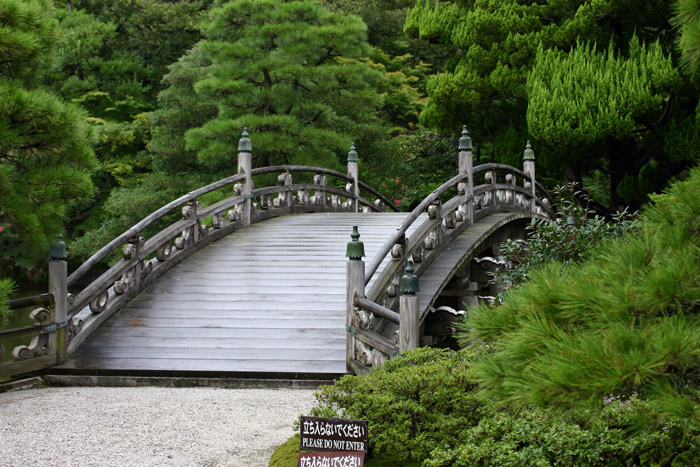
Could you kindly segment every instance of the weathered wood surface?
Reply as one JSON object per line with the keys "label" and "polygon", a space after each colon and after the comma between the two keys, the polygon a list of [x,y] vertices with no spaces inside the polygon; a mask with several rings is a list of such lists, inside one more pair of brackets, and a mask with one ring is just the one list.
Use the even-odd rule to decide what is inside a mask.
{"label": "weathered wood surface", "polygon": [[406,215],[401,213],[361,214],[337,213],[320,213],[270,219],[238,231],[210,245],[170,270],[110,319],[63,365],[57,368],[69,371],[111,372],[120,371],[229,373],[335,375],[346,373],[345,350],[345,250],[353,225],[358,225],[368,258],[372,258]]}

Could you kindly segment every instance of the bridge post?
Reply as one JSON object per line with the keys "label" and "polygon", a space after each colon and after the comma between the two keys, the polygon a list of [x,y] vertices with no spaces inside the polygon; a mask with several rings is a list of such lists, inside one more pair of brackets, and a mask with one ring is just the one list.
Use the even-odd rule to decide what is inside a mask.
{"label": "bridge post", "polygon": [[364,244],[359,240],[360,236],[357,226],[353,226],[353,231],[351,235],[352,240],[347,244],[346,253],[348,260],[346,264],[346,368],[352,372],[352,360],[354,356],[354,351],[355,339],[352,332],[357,328],[354,301],[356,296],[363,298],[365,297],[365,264],[362,258],[365,254],[364,249]]}
{"label": "bridge post", "polygon": [[401,295],[399,305],[400,322],[399,327],[399,351],[402,352],[418,347],[420,343],[419,302],[419,285],[418,278],[414,273],[415,268],[412,260],[408,259],[405,272],[401,280],[400,287]]}
{"label": "bridge post", "polygon": [[244,201],[244,208],[242,216],[243,225],[245,226],[250,225],[252,208],[252,177],[251,173],[252,169],[252,146],[251,139],[250,141],[247,127],[245,127],[243,131],[242,136],[239,141],[238,150],[238,173],[245,173],[245,181],[243,189]]}
{"label": "bridge post", "polygon": [[[529,180],[532,198],[531,201],[531,209],[534,213],[536,210],[536,195],[535,188],[536,190],[535,173],[535,161],[534,152],[531,146],[530,141],[527,141],[526,148],[524,152],[523,159],[523,171],[531,178]],[[527,190],[527,181],[524,186]]]}
{"label": "bridge post", "polygon": [[468,178],[465,193],[467,197],[467,201],[463,207],[463,211],[465,216],[465,222],[468,218],[468,225],[473,225],[474,219],[474,199],[473,164],[472,141],[468,133],[466,125],[464,125],[459,143],[458,166],[459,174],[468,174]]}
{"label": "bridge post", "polygon": [[359,205],[358,199],[359,193],[359,181],[358,154],[355,147],[354,143],[352,143],[347,157],[347,175],[352,177],[352,191],[354,198],[352,201],[353,211],[357,213]]}
{"label": "bridge post", "polygon": [[[50,246],[49,255],[49,293],[53,294],[54,300],[55,301],[52,320],[53,323],[65,323],[67,319],[68,298],[67,289],[67,257],[66,246],[62,239],[62,235],[60,235],[57,242]],[[63,363],[67,358],[68,335],[67,333],[68,329],[66,325],[56,330],[54,341],[55,348],[49,345],[49,348],[55,349],[58,363]]]}

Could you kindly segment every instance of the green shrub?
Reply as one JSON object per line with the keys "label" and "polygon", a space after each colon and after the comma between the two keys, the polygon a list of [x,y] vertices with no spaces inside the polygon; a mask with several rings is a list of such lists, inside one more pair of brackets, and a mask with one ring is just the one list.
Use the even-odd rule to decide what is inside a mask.
{"label": "green shrub", "polygon": [[477,426],[470,430],[457,447],[452,449],[438,448],[431,454],[431,458],[423,463],[423,467],[449,467],[502,465],[519,466],[602,466],[659,465],[693,466],[700,450],[696,441],[694,446],[680,441],[689,436],[698,441],[697,432],[691,434],[682,423],[670,424],[653,431],[641,432],[630,432],[637,422],[639,411],[644,410],[643,403],[638,402],[636,407],[618,403],[611,405],[600,413],[588,413],[585,417],[574,419],[552,411],[537,409],[530,409],[514,414],[504,410],[496,411],[483,418]]}
{"label": "green shrub", "polygon": [[566,265],[576,264],[585,260],[595,251],[595,247],[606,239],[618,237],[626,233],[636,231],[639,227],[639,223],[636,219],[636,213],[629,214],[626,209],[613,215],[610,220],[594,214],[589,205],[577,204],[576,199],[590,201],[590,193],[577,191],[575,183],[569,183],[563,186],[556,186],[554,193],[554,220],[533,219],[527,229],[527,238],[525,242],[518,240],[506,240],[501,247],[501,253],[509,267],[503,270],[496,270],[492,282],[507,288],[524,283],[528,277],[529,271],[553,261],[558,261]]}
{"label": "green shrub", "polygon": [[475,376],[490,392],[513,406],[586,407],[601,408],[609,398],[637,398],[649,402],[654,411],[645,418],[644,426],[654,425],[665,419],[690,422],[696,431],[700,426],[700,266],[700,169],[694,169],[688,180],[674,184],[665,194],[654,197],[655,204],[643,212],[643,224],[638,233],[603,242],[586,262],[567,267],[555,262],[531,273],[527,283],[507,294],[504,304],[496,309],[485,306],[470,309],[469,319],[461,328],[461,340],[489,341],[495,351],[475,366]]}
{"label": "green shrub", "polygon": [[397,459],[420,461],[427,458],[435,446],[453,446],[460,433],[477,424],[482,417],[484,403],[481,397],[473,391],[475,383],[471,376],[470,361],[475,358],[476,352],[462,351],[458,352],[428,348],[420,348],[400,356],[371,371],[366,377],[346,376],[332,386],[324,386],[317,395],[319,405],[311,411],[313,416],[330,417],[336,416],[369,420],[369,438],[374,454],[386,453]]}
{"label": "green shrub", "polygon": [[317,396],[318,406],[311,411],[313,416],[365,419],[369,424],[370,453],[367,465],[392,465],[368,463],[377,459],[395,459],[403,467],[414,463],[428,467],[441,467],[483,465],[541,466],[556,465],[614,466],[639,465],[662,465],[691,466],[700,454],[700,433],[689,423],[682,421],[657,421],[643,430],[638,429],[639,422],[648,423],[651,408],[647,402],[638,399],[620,400],[612,398],[602,410],[591,410],[574,414],[530,407],[517,411],[495,404],[490,391],[477,391],[472,363],[482,361],[487,347],[456,351],[422,348],[407,352],[373,370],[366,376],[345,376],[333,386],[323,386]]}
{"label": "green shrub", "polygon": [[300,441],[299,435],[297,434],[290,438],[285,442],[276,448],[270,460],[269,467],[296,467]]}

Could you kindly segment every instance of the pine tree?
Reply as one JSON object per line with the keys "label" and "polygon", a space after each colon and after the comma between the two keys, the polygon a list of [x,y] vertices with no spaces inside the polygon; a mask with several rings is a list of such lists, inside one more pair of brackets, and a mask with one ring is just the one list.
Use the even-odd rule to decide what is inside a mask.
{"label": "pine tree", "polygon": [[[610,204],[616,207],[643,197],[647,193],[627,174],[639,163],[637,134],[649,131],[650,121],[658,119],[681,84],[680,74],[673,65],[670,56],[664,56],[659,43],[643,45],[633,36],[626,58],[615,52],[612,42],[606,50],[598,51],[593,44],[579,44],[567,53],[540,47],[533,68],[528,75],[527,86],[528,100],[527,119],[530,135],[552,147],[558,147],[567,151],[573,148],[605,148],[601,151],[571,152],[567,161],[572,166],[607,167],[610,174]],[[654,185],[666,182],[663,178]],[[627,185],[622,184],[627,175]]]}
{"label": "pine tree", "polygon": [[[664,77],[664,87],[654,94],[664,100],[661,106],[646,105],[645,114],[636,113],[634,131],[614,134],[606,141],[575,143],[570,139],[544,134],[542,125],[538,125],[535,139],[529,127],[528,113],[533,87],[527,87],[527,77],[536,65],[539,50],[565,54],[578,49],[577,44],[596,44],[596,50],[603,55],[610,46],[620,63],[632,55],[630,44],[634,35],[642,47],[654,47],[676,68],[674,49],[675,32],[671,25],[672,2],[653,0],[552,0],[545,2],[518,0],[463,0],[447,1],[420,0],[408,13],[405,32],[432,41],[453,44],[458,50],[454,58],[446,63],[444,71],[430,78],[427,85],[429,100],[420,117],[422,123],[440,130],[454,132],[465,122],[477,144],[477,155],[512,163],[527,139],[532,139],[538,150],[538,162],[542,175],[582,183],[584,176],[598,177],[610,186],[605,202],[613,213],[618,207],[618,201],[636,206],[647,199],[647,193],[662,189],[668,179],[692,166],[699,158],[698,133],[693,127],[698,92],[686,83],[679,86],[667,86],[668,80]],[[579,103],[594,94],[604,106],[613,101],[622,110],[633,102],[616,102],[622,95],[608,94],[606,85],[583,88],[573,75],[571,81],[562,80],[561,85],[570,89],[560,91]],[[617,69],[608,69],[608,79],[626,80],[622,74],[612,78]],[[655,71],[637,68],[645,80]],[[603,118],[601,127],[607,126]]]}
{"label": "pine tree", "polygon": [[0,62],[0,261],[1,275],[7,275],[23,268],[34,268],[45,256],[49,245],[63,229],[63,224],[71,210],[93,196],[93,186],[89,176],[96,166],[85,113],[76,106],[65,102],[53,93],[41,86],[42,80],[55,62],[59,30],[57,22],[52,18],[53,8],[49,0],[0,0],[0,54],[3,58]]}
{"label": "pine tree", "polygon": [[202,53],[199,46],[195,47],[170,67],[170,72],[162,79],[167,86],[159,95],[159,108],[149,114],[151,138],[148,144],[148,154],[153,171],[128,184],[113,189],[103,207],[103,218],[98,227],[90,230],[71,244],[71,256],[87,257],[123,231],[125,225],[132,225],[155,210],[186,192],[195,189],[215,180],[218,174],[207,169],[197,158],[196,151],[186,148],[185,131],[198,127],[216,116],[217,110],[215,103],[207,101],[196,94],[193,88],[194,82],[205,77],[207,68],[211,63]]}
{"label": "pine tree", "polygon": [[694,0],[676,0],[674,15],[672,19],[673,24],[679,29],[678,45],[683,55],[682,65],[686,71],[694,75],[700,67],[700,3]]}
{"label": "pine tree", "polygon": [[489,341],[494,353],[478,365],[479,380],[504,401],[519,407],[534,405],[562,408],[600,407],[613,403],[622,403],[634,410],[636,400],[643,400],[653,411],[639,414],[644,425],[653,430],[668,417],[700,429],[700,270],[697,266],[700,259],[700,168],[694,168],[687,180],[673,184],[664,195],[654,195],[654,203],[643,212],[641,231],[603,243],[586,263],[565,267],[557,261],[530,273],[530,281],[506,295],[503,306],[494,308],[483,306],[471,309],[460,334],[463,341]]}
{"label": "pine tree", "polygon": [[194,84],[195,91],[207,102],[218,102],[218,115],[201,126],[186,133],[187,147],[196,151],[200,160],[212,169],[230,170],[235,165],[236,141],[243,127],[247,125],[255,136],[255,154],[260,165],[279,163],[308,163],[320,165],[338,164],[338,155],[346,152],[351,141],[374,126],[382,126],[376,115],[383,101],[376,89],[383,75],[367,62],[366,27],[359,18],[330,12],[314,1],[236,0],[216,3],[202,29],[205,39],[200,45],[202,52],[212,61],[205,77]]}

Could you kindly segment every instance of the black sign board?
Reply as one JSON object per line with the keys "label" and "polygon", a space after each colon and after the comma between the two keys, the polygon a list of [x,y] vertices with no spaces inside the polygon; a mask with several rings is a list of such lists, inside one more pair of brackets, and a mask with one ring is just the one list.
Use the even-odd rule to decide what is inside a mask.
{"label": "black sign board", "polygon": [[298,455],[297,467],[363,467],[364,463],[364,452],[300,452]]}
{"label": "black sign board", "polygon": [[300,450],[305,451],[362,452],[366,453],[368,448],[368,426],[367,421],[359,420],[351,420],[332,418],[302,417],[300,427]]}

